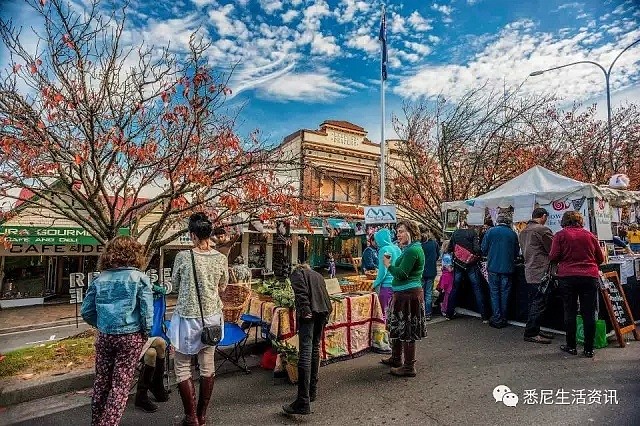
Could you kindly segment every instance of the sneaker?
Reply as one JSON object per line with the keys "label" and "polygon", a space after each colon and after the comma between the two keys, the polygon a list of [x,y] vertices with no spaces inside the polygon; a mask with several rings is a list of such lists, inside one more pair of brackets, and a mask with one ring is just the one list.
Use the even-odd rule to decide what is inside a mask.
{"label": "sneaker", "polygon": [[594,352],[592,351],[585,351],[584,350],[583,355],[588,358],[593,358],[594,356]]}
{"label": "sneaker", "polygon": [[484,324],[488,324],[489,322],[489,320],[487,319],[483,319],[482,322]]}
{"label": "sneaker", "polygon": [[539,335],[547,339],[552,339],[556,336],[552,333],[551,333],[543,331],[539,331]]}
{"label": "sneaker", "polygon": [[565,345],[561,345],[560,348],[563,351],[569,354],[573,355],[577,355],[577,350],[576,348],[572,348]]}
{"label": "sneaker", "polygon": [[432,320],[432,316],[430,315],[426,315],[425,317],[426,321],[430,321]]}

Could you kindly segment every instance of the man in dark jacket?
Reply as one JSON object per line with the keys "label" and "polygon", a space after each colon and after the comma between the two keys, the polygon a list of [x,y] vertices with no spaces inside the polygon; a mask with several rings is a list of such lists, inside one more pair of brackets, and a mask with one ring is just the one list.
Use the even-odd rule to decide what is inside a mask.
{"label": "man in dark jacket", "polygon": [[377,269],[378,265],[378,254],[376,245],[374,239],[367,237],[367,247],[363,250],[362,259],[362,267],[363,271],[372,271]]}
{"label": "man in dark jacket", "polygon": [[552,231],[545,225],[548,218],[548,211],[543,208],[536,208],[532,214],[532,218],[521,232],[519,238],[525,262],[525,277],[528,284],[528,296],[529,304],[528,317],[523,340],[536,343],[549,344],[553,335],[540,330],[540,319],[546,307],[549,290],[540,286],[549,266],[549,257],[553,236]]}
{"label": "man in dark jacket", "polygon": [[432,319],[432,307],[433,287],[434,281],[437,275],[437,261],[440,256],[440,248],[433,235],[424,225],[420,227],[422,243],[421,243],[425,258],[425,265],[423,270],[422,279],[425,302],[425,310],[426,320],[429,321]]}
{"label": "man in dark jacket", "polygon": [[507,324],[507,308],[512,279],[512,275],[515,269],[515,261],[520,252],[517,235],[511,227],[511,216],[501,213],[498,217],[498,225],[488,230],[482,242],[482,254],[487,257],[487,267],[489,278],[489,284],[491,303],[493,314],[489,324],[496,328],[504,328]]}
{"label": "man in dark jacket", "polygon": [[454,260],[454,284],[448,299],[447,310],[444,314],[445,318],[450,319],[454,317],[458,294],[464,280],[468,279],[472,287],[476,301],[477,309],[482,318],[483,322],[488,322],[489,315],[486,309],[485,298],[482,290],[481,275],[478,263],[465,264],[455,257],[455,246],[460,245],[470,252],[478,256],[482,255],[478,233],[473,229],[468,228],[467,224],[464,221],[457,230],[453,234],[447,246],[447,253],[452,253]]}
{"label": "man in dark jacket", "polygon": [[283,406],[284,412],[288,414],[311,414],[310,403],[316,399],[317,391],[318,373],[320,362],[319,348],[324,328],[332,311],[332,306],[323,276],[313,270],[306,264],[297,266],[291,274],[290,279],[294,293],[298,326],[299,348],[298,371],[298,393],[297,398],[293,403]]}

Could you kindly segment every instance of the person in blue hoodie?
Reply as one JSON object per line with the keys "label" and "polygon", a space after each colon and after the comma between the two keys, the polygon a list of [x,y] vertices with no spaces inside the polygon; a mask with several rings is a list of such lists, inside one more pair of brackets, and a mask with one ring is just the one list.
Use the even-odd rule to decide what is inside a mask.
{"label": "person in blue hoodie", "polygon": [[378,247],[378,270],[377,277],[373,284],[374,290],[378,292],[379,299],[382,307],[385,318],[389,304],[393,295],[392,286],[393,277],[384,265],[384,255],[388,253],[391,257],[391,264],[394,264],[395,260],[401,255],[401,251],[399,247],[394,244],[391,239],[391,233],[389,229],[384,228],[377,231],[374,235],[374,240]]}
{"label": "person in blue hoodie", "polygon": [[367,238],[367,245],[362,254],[362,269],[365,271],[373,271],[377,269],[379,261],[378,258],[378,253],[376,249],[375,243],[372,238]]}
{"label": "person in blue hoodie", "polygon": [[515,270],[515,261],[520,251],[517,235],[511,226],[511,219],[509,215],[501,213],[498,217],[498,225],[488,230],[483,239],[481,246],[483,255],[487,257],[487,265],[490,296],[493,314],[490,321],[491,327],[502,328],[507,325],[507,306],[512,280],[512,275]]}

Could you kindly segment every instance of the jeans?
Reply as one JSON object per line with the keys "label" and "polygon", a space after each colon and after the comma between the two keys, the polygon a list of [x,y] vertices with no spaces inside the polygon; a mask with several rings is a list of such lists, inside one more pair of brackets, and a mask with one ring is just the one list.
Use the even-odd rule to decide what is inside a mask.
{"label": "jeans", "polygon": [[422,278],[424,296],[425,306],[425,316],[432,316],[432,306],[433,290],[433,286],[435,278]]}
{"label": "jeans", "polygon": [[511,274],[493,273],[489,271],[489,283],[491,303],[493,314],[491,320],[492,323],[498,325],[504,325],[507,321],[507,308],[511,285]]}
{"label": "jeans", "polygon": [[298,318],[299,349],[298,372],[298,388],[297,403],[303,406],[309,406],[310,402],[310,394],[315,394],[317,389],[318,373],[320,362],[320,344],[327,318],[325,314],[314,313],[313,318],[309,319]]}
{"label": "jeans", "polygon": [[477,309],[483,320],[488,319],[484,300],[484,296],[482,292],[480,271],[477,265],[468,267],[466,270],[456,266],[454,269],[454,280],[453,287],[449,296],[446,316],[451,317],[454,315],[457,304],[458,293],[462,284],[464,278],[467,277],[472,286],[476,301]]}
{"label": "jeans", "polygon": [[566,345],[571,348],[576,348],[576,329],[577,301],[580,300],[580,309],[583,320],[584,330],[584,351],[593,351],[596,318],[595,317],[598,287],[598,279],[594,277],[579,277],[563,277],[559,279],[560,290],[562,295],[564,307],[564,316],[566,335]]}
{"label": "jeans", "polygon": [[542,291],[540,283],[528,283],[528,298],[529,302],[528,313],[528,317],[524,333],[524,337],[536,337],[540,332],[540,320],[547,306],[549,290],[545,292]]}

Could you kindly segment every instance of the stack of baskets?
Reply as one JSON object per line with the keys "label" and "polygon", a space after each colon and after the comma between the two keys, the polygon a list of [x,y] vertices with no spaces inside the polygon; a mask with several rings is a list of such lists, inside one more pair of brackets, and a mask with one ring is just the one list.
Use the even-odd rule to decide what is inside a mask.
{"label": "stack of baskets", "polygon": [[225,292],[221,294],[221,298],[223,305],[224,322],[234,323],[238,321],[242,313],[245,312],[250,298],[251,290],[243,285],[231,284],[226,287]]}

